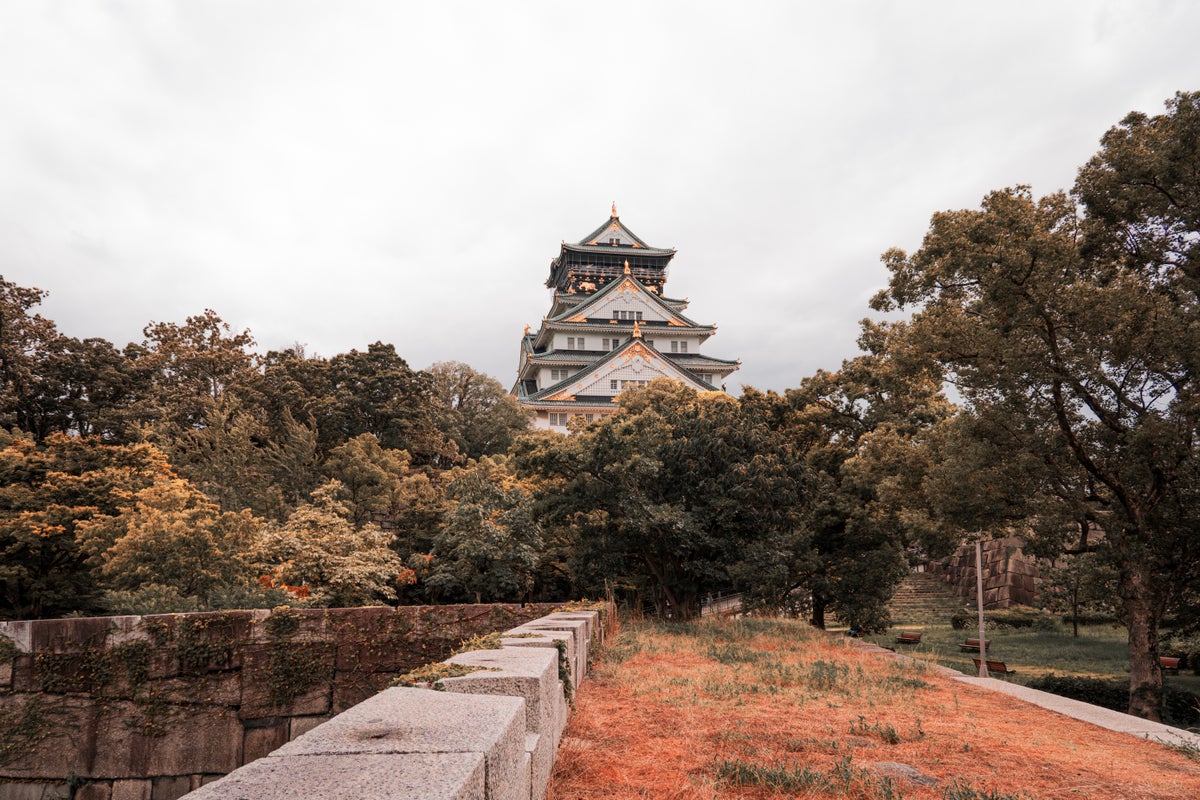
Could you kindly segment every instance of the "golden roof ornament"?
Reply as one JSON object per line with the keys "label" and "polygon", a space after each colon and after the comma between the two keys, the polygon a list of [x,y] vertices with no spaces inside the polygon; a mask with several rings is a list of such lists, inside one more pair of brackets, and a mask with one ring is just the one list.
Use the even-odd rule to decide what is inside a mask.
{"label": "golden roof ornament", "polygon": [[527,335],[530,333],[530,325],[526,324],[524,327],[524,334]]}
{"label": "golden roof ornament", "polygon": [[638,339],[642,338],[639,321],[635,321],[632,336],[632,338]]}
{"label": "golden roof ornament", "polygon": [[631,269],[628,260],[625,260],[624,265],[624,274],[629,275],[631,274]]}
{"label": "golden roof ornament", "polygon": [[611,207],[611,218],[615,219],[618,218],[618,214],[615,202],[614,200]]}

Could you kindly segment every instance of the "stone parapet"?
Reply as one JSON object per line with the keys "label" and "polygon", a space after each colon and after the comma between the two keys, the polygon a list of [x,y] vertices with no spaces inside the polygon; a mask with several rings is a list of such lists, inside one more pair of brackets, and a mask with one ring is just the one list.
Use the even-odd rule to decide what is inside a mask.
{"label": "stone parapet", "polygon": [[591,645],[601,643],[611,610],[602,615],[594,610],[546,616],[507,631],[499,649],[475,650],[453,656],[446,662],[482,668],[462,677],[443,678],[435,684],[443,691],[412,687],[387,689],[300,736],[266,756],[186,795],[187,800],[358,800],[383,799],[542,800],[566,720],[567,705],[560,675],[585,675]]}

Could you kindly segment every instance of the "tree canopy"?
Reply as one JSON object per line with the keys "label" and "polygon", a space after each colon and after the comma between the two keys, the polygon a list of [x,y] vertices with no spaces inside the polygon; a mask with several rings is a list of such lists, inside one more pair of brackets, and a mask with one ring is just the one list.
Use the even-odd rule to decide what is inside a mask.
{"label": "tree canopy", "polygon": [[936,472],[942,511],[967,530],[1011,525],[1032,531],[1031,545],[1053,553],[1068,544],[1102,554],[1118,572],[1117,588],[1129,628],[1132,713],[1157,719],[1162,683],[1157,654],[1158,629],[1166,609],[1199,576],[1197,425],[1200,397],[1195,377],[1200,348],[1195,252],[1200,238],[1195,202],[1200,164],[1200,96],[1180,94],[1161,117],[1130,116],[1105,136],[1100,153],[1081,170],[1075,193],[1083,208],[1062,192],[1036,200],[1025,187],[992,192],[979,209],[936,213],[920,250],[910,255],[894,250],[885,255],[892,283],[874,302],[877,309],[913,308],[912,320],[892,324],[886,332],[898,350],[927,354],[967,406],[954,422]]}

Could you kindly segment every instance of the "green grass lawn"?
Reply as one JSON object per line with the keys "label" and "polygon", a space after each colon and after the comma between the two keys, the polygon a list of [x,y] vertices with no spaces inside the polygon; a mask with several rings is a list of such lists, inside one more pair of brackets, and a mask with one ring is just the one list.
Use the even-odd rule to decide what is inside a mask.
{"label": "green grass lawn", "polygon": [[[1125,628],[1107,625],[1081,627],[1079,636],[1075,638],[1067,625],[1053,630],[1019,629],[990,629],[987,634],[991,642],[987,658],[1004,661],[1016,673],[1006,678],[1024,684],[1032,678],[1052,673],[1062,676],[1127,679],[1129,675]],[[978,653],[960,651],[959,644],[978,633],[973,630],[956,630],[946,623],[924,625],[906,624],[892,628],[885,634],[864,636],[865,640],[972,675],[978,674],[972,660]],[[1185,669],[1180,675],[1165,675],[1166,686],[1200,694],[1200,677]],[[922,632],[922,642],[916,645],[897,644],[895,640],[900,630],[918,631]]]}

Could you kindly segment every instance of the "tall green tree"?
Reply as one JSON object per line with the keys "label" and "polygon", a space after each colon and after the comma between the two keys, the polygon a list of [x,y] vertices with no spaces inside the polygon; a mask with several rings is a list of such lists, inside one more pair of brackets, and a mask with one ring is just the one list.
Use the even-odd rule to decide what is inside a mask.
{"label": "tall green tree", "polygon": [[126,356],[132,359],[131,369],[140,388],[139,408],[146,419],[164,421],[178,430],[204,426],[211,402],[220,400],[228,390],[250,387],[257,373],[257,357],[252,350],[255,342],[248,329],[237,333],[210,308],[202,314],[188,317],[184,324],[152,321],[144,330],[145,339],[141,345],[126,348]]}
{"label": "tall green tree", "polygon": [[527,414],[499,382],[461,362],[436,362],[427,371],[431,398],[436,409],[437,425],[446,438],[454,442],[460,454],[470,459],[478,459],[486,455],[505,453],[518,434],[528,429],[530,421]]}
{"label": "tall green tree", "polygon": [[[940,479],[951,488],[965,475],[996,488],[966,503],[953,489],[941,492],[947,507],[967,530],[1004,519],[1028,519],[1035,532],[1034,547],[1059,550],[1073,531],[1103,531],[1078,545],[1102,556],[1118,573],[1117,590],[1129,628],[1130,713],[1157,720],[1163,683],[1157,653],[1158,630],[1167,607],[1200,576],[1197,427],[1200,399],[1195,376],[1200,347],[1194,252],[1200,232],[1186,207],[1200,169],[1200,116],[1195,95],[1180,95],[1159,118],[1130,117],[1106,136],[1101,153],[1081,172],[1077,190],[1095,216],[1078,217],[1076,205],[1062,193],[1036,200],[1023,187],[991,193],[979,209],[936,214],[920,250],[910,256],[894,249],[884,256],[892,275],[889,289],[875,299],[877,309],[914,308],[912,320],[891,327],[898,348],[928,353],[969,406],[957,423],[957,467],[943,471]],[[1172,182],[1180,177],[1192,189],[1171,193]],[[1020,491],[1005,491],[1006,480],[1021,481]],[[1173,200],[1137,203],[1167,192]]]}
{"label": "tall green tree", "polygon": [[[889,624],[887,605],[908,568],[905,550],[919,538],[929,541],[930,517],[922,512],[920,485],[925,466],[921,458],[921,444],[932,428],[953,411],[929,373],[908,371],[876,353],[846,361],[836,373],[820,371],[776,401],[775,428],[803,458],[812,484],[798,527],[792,569],[777,575],[785,580],[772,603],[803,600],[815,626],[825,628],[827,611],[863,629],[884,629]],[[766,402],[773,398],[746,395],[747,402]],[[862,342],[871,346],[870,330]]]}
{"label": "tall green tree", "polygon": [[541,528],[532,515],[531,486],[510,473],[503,455],[481,459],[451,470],[446,486],[448,510],[434,538],[424,581],[431,595],[440,599],[450,598],[478,602],[517,601],[527,599],[533,587],[543,548]]}
{"label": "tall green tree", "polygon": [[317,421],[327,442],[331,436],[338,443],[365,433],[373,435],[385,449],[407,450],[417,463],[448,467],[458,455],[455,446],[438,430],[426,376],[412,370],[391,344],[375,342],[364,353],[356,350],[334,356],[329,363],[330,392],[334,402],[328,409],[329,418]]}
{"label": "tall green tree", "polygon": [[737,576],[745,578],[752,572],[744,566],[751,557],[770,562],[792,534],[804,486],[802,465],[754,411],[721,392],[699,394],[673,381],[659,379],[647,387],[622,393],[616,413],[569,436],[535,436],[519,441],[514,452],[521,473],[539,477],[538,518],[551,537],[571,542],[570,566],[577,591],[595,593],[609,586],[628,590],[655,604],[660,612],[687,619],[699,613],[702,597],[731,589]]}

